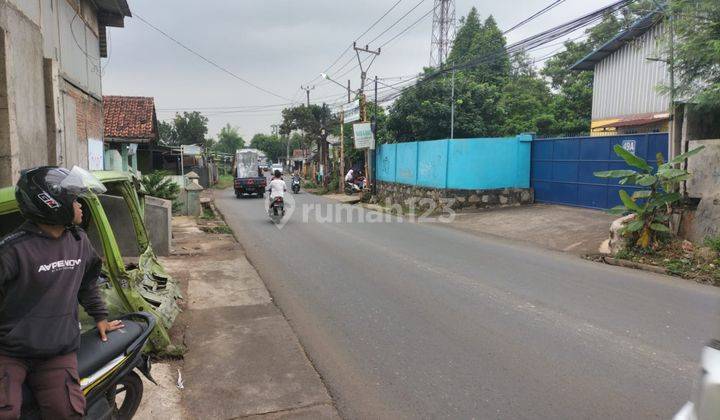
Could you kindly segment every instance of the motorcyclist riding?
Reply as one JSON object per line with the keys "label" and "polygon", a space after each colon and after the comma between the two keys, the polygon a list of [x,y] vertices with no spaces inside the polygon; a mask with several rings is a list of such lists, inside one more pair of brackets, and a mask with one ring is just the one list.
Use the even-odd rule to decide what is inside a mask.
{"label": "motorcyclist riding", "polygon": [[275,170],[273,180],[268,184],[267,189],[270,193],[270,208],[271,210],[274,202],[277,197],[284,198],[284,194],[286,190],[286,186],[285,182],[281,178],[282,174],[279,170]]}
{"label": "motorcyclist riding", "polygon": [[43,419],[79,419],[84,415],[85,401],[78,377],[77,351],[80,344],[78,302],[95,321],[102,340],[107,341],[106,333],[124,327],[121,321],[107,321],[108,312],[97,285],[102,263],[84,231],[76,225],[81,223],[83,214],[78,198],[89,191],[104,192],[104,186],[85,170],[75,167],[70,171],[63,168],[46,166],[23,171],[16,186],[15,194],[21,213],[28,220],[14,232],[0,240],[0,372],[3,386],[0,419],[18,419],[21,412],[23,383],[27,383],[37,400]]}

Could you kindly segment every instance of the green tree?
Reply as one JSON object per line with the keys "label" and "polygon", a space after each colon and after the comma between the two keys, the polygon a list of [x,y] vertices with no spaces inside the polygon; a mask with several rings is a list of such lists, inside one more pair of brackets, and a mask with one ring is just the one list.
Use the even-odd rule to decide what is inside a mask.
{"label": "green tree", "polygon": [[[498,135],[503,129],[503,113],[497,105],[501,98],[504,87],[508,80],[510,67],[504,37],[491,15],[482,25],[478,19],[477,10],[473,8],[463,21],[448,58],[448,65],[457,65],[461,68],[454,73],[455,95],[455,125],[454,129],[456,137],[476,137]],[[388,127],[393,137],[400,141],[447,138],[450,133],[451,95],[453,74],[449,71],[441,69],[426,68],[420,83],[405,89],[391,109],[388,121]]]}
{"label": "green tree", "polygon": [[686,99],[704,111],[720,109],[720,3],[716,0],[672,0],[669,11],[672,15],[676,41],[674,45],[674,67],[676,79],[676,87],[675,97]]}
{"label": "green tree", "polygon": [[531,60],[525,53],[521,52],[512,57],[512,68],[508,82],[504,87],[498,106],[503,113],[503,125],[501,129],[501,134],[510,136],[525,132],[532,132],[540,135],[549,134],[556,122],[547,102],[553,97],[545,81],[539,78]]}
{"label": "green tree", "polygon": [[315,142],[319,150],[322,146],[323,139],[322,130],[324,129],[326,133],[333,132],[338,123],[337,118],[332,115],[329,106],[312,104],[309,107],[305,105],[287,108],[282,111],[283,121],[280,127],[280,134],[287,135],[298,129],[304,133],[304,139],[300,147],[306,150],[310,149],[310,145]]}
{"label": "green tree", "polygon": [[172,123],[177,136],[176,144],[182,144],[186,145],[191,144],[205,144],[205,137],[208,131],[208,118],[197,111],[193,111],[191,112],[183,112],[183,114],[176,114]]}
{"label": "green tree", "polygon": [[568,41],[564,43],[564,50],[547,61],[540,73],[549,80],[551,87],[555,94],[551,103],[551,111],[555,122],[549,129],[549,134],[572,134],[589,131],[592,105],[593,75],[591,71],[574,71],[569,69],[574,64],[618,34],[621,30],[630,26],[640,17],[644,16],[652,11],[657,7],[653,0],[641,0],[623,9],[622,13],[604,15],[601,22],[585,31],[587,39],[580,41]]}
{"label": "green tree", "polygon": [[[276,135],[270,135],[259,133],[254,135],[250,143],[250,147],[262,150],[271,161],[284,160],[287,150],[287,141],[286,137],[280,137]],[[299,135],[290,137],[290,154],[292,154],[292,150],[299,147]]]}
{"label": "green tree", "polygon": [[160,121],[158,125],[159,139],[160,143],[167,145],[178,145],[177,136],[173,122]]}
{"label": "green tree", "polygon": [[234,155],[237,150],[241,149],[245,146],[245,142],[239,133],[237,129],[229,124],[226,124],[220,131],[218,134],[218,139],[213,149],[218,152],[230,154]]}

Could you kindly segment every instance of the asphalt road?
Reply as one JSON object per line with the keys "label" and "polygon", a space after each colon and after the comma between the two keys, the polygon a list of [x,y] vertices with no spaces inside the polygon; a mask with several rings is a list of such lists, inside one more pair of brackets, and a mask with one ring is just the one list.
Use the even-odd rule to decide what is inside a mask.
{"label": "asphalt road", "polygon": [[[670,418],[689,397],[703,343],[720,332],[720,289],[698,285],[679,279],[594,263],[570,256],[435,225],[400,222],[393,218],[382,223],[359,223],[356,210],[354,223],[346,223],[348,207],[305,193],[294,196],[294,212],[281,230],[269,221],[261,199],[236,199],[231,190],[216,191],[216,202],[326,382],[342,414],[348,418],[609,419]],[[339,206],[343,221],[317,221],[314,212],[327,219],[328,206]],[[366,212],[366,218],[385,218],[377,213]]]}

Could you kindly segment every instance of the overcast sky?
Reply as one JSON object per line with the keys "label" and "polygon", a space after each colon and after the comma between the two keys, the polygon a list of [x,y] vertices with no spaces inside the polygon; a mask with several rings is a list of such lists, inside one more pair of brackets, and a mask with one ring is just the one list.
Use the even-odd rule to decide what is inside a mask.
{"label": "overcast sky", "polygon": [[[226,123],[236,126],[247,141],[257,132],[270,132],[270,126],[280,121],[280,107],[251,110],[231,107],[284,104],[293,101],[306,101],[300,85],[316,86],[311,92],[311,102],[336,101],[344,92],[336,85],[319,79],[318,74],[329,66],[347,46],[398,0],[264,0],[260,1],[242,0],[128,0],[132,12],[236,75],[280,96],[274,96],[250,86],[193,55],[135,18],[126,18],[124,28],[109,28],[109,58],[104,60],[103,94],[153,96],[160,120],[170,119],[176,110],[199,110],[209,117],[209,135],[214,137]],[[385,78],[416,74],[429,63],[432,21],[432,14],[386,46],[369,71],[369,77]],[[501,28],[508,28],[551,3],[551,0],[456,0],[457,20],[475,6],[483,18],[492,13]],[[511,43],[613,2],[609,0],[567,0],[562,4],[525,26],[507,34]],[[399,5],[358,42],[361,46],[369,42],[417,4],[421,0],[402,0]],[[426,0],[411,13],[369,47],[384,43],[432,9],[434,0]],[[348,52],[328,74],[346,83],[349,78],[354,90],[359,86],[359,69],[341,76],[356,63],[335,71],[352,58]],[[535,57],[541,57],[558,49],[557,44],[536,52]]]}

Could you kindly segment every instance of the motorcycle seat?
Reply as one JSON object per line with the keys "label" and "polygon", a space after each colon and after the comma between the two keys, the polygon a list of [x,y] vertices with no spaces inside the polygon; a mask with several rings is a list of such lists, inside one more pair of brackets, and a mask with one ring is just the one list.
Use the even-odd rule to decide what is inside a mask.
{"label": "motorcycle seat", "polygon": [[146,324],[130,320],[123,320],[124,328],[107,333],[108,341],[103,343],[96,328],[94,328],[82,334],[80,347],[78,353],[78,370],[80,378],[85,378],[96,372],[108,363],[117,357],[123,354],[127,349],[144,331]]}

